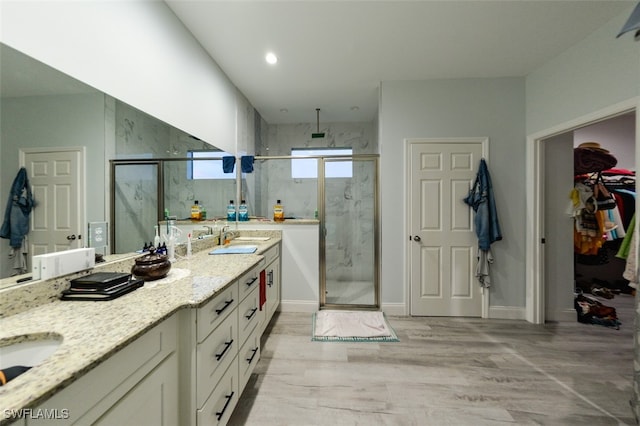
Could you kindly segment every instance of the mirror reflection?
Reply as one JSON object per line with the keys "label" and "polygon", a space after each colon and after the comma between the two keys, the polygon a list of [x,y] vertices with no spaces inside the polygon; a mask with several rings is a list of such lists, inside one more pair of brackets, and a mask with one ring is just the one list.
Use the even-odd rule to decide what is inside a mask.
{"label": "mirror reflection", "polygon": [[[25,253],[27,274],[16,268],[8,240],[0,238],[0,279],[10,277],[0,282],[0,287],[14,285],[18,280],[28,278],[33,255],[87,246],[87,229],[90,222],[110,222],[109,196],[110,192],[109,160],[116,158],[150,158],[185,157],[189,151],[217,151],[214,147],[164,123],[5,45],[0,43],[0,200],[3,218],[12,183],[20,168],[29,164],[39,171],[28,175],[37,204],[30,216],[30,230],[24,245],[16,254]],[[148,194],[140,185],[127,185],[123,184],[119,189],[129,204],[139,209]],[[140,241],[153,237],[155,217],[149,226],[144,225],[145,236]],[[67,181],[61,184],[53,179],[50,173],[67,174]],[[101,254],[111,254],[108,247],[95,250]],[[133,209],[125,213],[132,217],[142,210]],[[188,192],[183,202],[190,203]],[[172,179],[173,173],[167,173],[167,179]],[[52,200],[60,201],[62,195],[63,205]],[[129,251],[126,246],[120,252]]]}
{"label": "mirror reflection", "polygon": [[[273,205],[280,199],[284,205],[286,218],[311,219],[316,218],[318,202],[317,176],[299,176],[292,171],[293,159],[300,150],[347,149],[354,155],[377,153],[374,123],[327,123],[326,138],[314,139],[312,124],[267,124],[243,98],[238,97],[239,145],[256,154],[253,173],[242,174],[236,187],[236,173],[220,174],[223,157],[229,155],[215,147],[0,43],[0,203],[6,205],[11,184],[21,166],[38,164],[38,172],[29,176],[38,204],[31,214],[30,232],[26,246],[27,272],[31,268],[30,259],[33,255],[90,246],[87,233],[90,223],[106,223],[114,236],[108,247],[95,249],[98,254],[131,253],[154,239],[155,227],[167,214],[178,219],[187,219],[196,200],[206,211],[208,219],[226,219],[228,200],[246,200],[250,218],[272,219]],[[16,274],[7,240],[0,239],[0,279]],[[54,171],[56,167],[69,175],[64,188],[43,171]],[[354,182],[345,183],[340,199],[350,200]],[[24,275],[17,275],[3,285],[12,285]],[[62,192],[65,203],[61,209],[59,201]],[[308,169],[315,169],[318,163],[314,160]],[[116,170],[111,168],[114,161],[119,162]],[[312,152],[315,156],[328,154]],[[331,204],[332,211],[340,210]]]}

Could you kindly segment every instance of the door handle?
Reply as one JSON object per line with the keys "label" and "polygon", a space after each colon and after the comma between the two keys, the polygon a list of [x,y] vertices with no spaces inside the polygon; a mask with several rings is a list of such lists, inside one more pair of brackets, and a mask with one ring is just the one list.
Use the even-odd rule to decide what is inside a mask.
{"label": "door handle", "polygon": [[413,237],[413,240],[416,242],[420,242],[421,240],[421,238],[420,237],[416,235],[416,236]]}
{"label": "door handle", "polygon": [[66,238],[71,241],[76,239],[76,235],[74,234],[70,235],[69,234]]}

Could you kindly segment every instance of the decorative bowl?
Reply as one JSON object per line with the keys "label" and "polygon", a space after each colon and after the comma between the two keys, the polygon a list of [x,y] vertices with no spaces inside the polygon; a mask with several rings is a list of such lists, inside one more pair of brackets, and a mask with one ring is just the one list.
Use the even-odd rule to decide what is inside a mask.
{"label": "decorative bowl", "polygon": [[156,253],[155,247],[151,247],[149,254],[136,258],[135,263],[131,270],[132,275],[145,281],[151,281],[163,278],[167,275],[171,268],[171,263],[166,255]]}

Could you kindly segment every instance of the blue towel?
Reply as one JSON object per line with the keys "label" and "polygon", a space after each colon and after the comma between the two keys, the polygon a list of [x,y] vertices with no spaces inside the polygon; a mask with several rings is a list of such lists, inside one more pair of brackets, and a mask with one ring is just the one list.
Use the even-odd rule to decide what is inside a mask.
{"label": "blue towel", "polygon": [[234,169],[236,158],[232,156],[225,156],[222,158],[222,162],[223,172],[226,173],[232,173]]}
{"label": "blue towel", "polygon": [[241,169],[243,173],[249,173],[253,172],[254,168],[253,165],[254,161],[254,157],[252,156],[242,156],[241,159]]}

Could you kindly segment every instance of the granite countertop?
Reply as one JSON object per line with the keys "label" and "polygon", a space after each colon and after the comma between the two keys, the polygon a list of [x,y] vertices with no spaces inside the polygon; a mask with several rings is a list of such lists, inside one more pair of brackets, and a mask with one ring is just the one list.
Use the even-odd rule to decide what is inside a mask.
{"label": "granite countertop", "polygon": [[[54,301],[23,312],[0,319],[0,339],[35,334],[61,337],[62,342],[54,354],[44,361],[0,388],[0,410],[18,410],[24,408],[33,408],[73,382],[162,321],[180,309],[200,307],[263,259],[262,254],[282,240],[279,235],[266,241],[242,241],[243,246],[249,244],[259,246],[255,254],[239,254],[209,255],[210,247],[193,253],[190,258],[178,258],[167,277],[160,280],[148,282],[142,287],[115,300],[103,302],[83,301]],[[6,420],[0,417],[0,423]]]}

